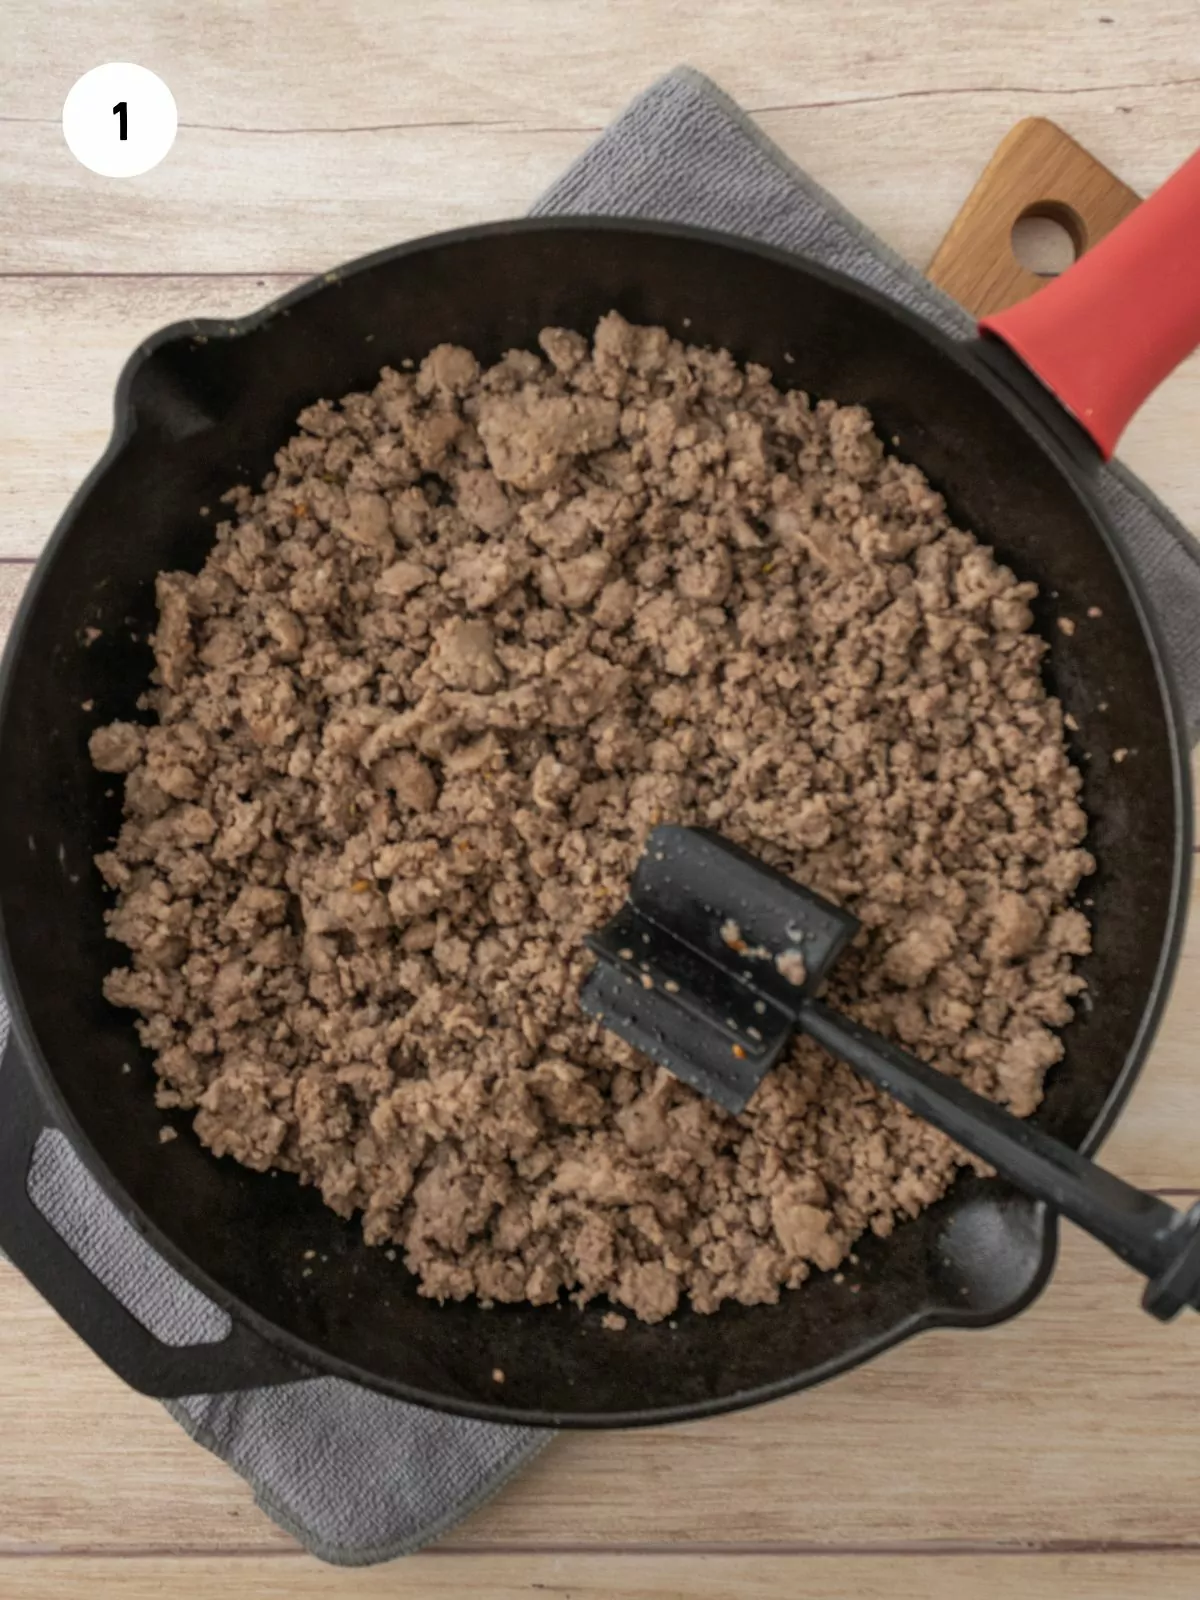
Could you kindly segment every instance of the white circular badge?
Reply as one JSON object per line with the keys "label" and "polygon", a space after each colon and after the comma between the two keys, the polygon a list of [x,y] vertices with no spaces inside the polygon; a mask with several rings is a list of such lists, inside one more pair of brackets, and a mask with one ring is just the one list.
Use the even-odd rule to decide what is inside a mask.
{"label": "white circular badge", "polygon": [[112,62],[91,69],[76,81],[68,94],[62,112],[63,135],[73,155],[91,171],[106,177],[134,177],[148,172],[166,156],[175,140],[178,118],[174,97],[165,83],[154,72],[132,63]]}

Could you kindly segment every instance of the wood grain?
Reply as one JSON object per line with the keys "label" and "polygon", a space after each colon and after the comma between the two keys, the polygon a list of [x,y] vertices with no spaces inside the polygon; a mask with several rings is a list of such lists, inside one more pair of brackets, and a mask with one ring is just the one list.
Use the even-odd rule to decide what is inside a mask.
{"label": "wood grain", "polygon": [[[309,0],[302,21],[284,0],[208,0],[202,27],[187,7],[143,5],[142,0],[8,0],[5,138],[0,145],[0,192],[9,197],[0,264],[5,271],[316,271],[419,232],[520,212],[625,102],[681,56],[718,79],[783,147],[907,257],[925,263],[979,173],[981,161],[1016,120],[1033,112],[1054,117],[1140,192],[1148,192],[1190,153],[1199,67],[1186,41],[1195,15],[1189,0],[1118,0],[1097,10],[1079,5],[1035,11],[1030,0],[1013,0],[996,10],[941,0],[902,9],[898,0],[855,0],[851,19],[842,0],[809,0],[801,26],[790,0],[721,0],[683,12],[669,0],[523,0],[497,7],[466,0]],[[173,86],[182,128],[169,160],[137,182],[114,185],[79,168],[63,147],[56,123],[74,69],[62,61],[64,18],[79,65],[130,57],[151,66]]]}
{"label": "wood grain", "polygon": [[[530,120],[502,127],[415,124],[260,134],[216,128],[185,130],[163,166],[114,194],[52,144],[42,123],[9,123],[0,142],[0,191],[16,195],[21,225],[0,234],[0,272],[288,272],[308,275],[409,237],[469,223],[522,214],[600,127],[546,125]],[[978,104],[956,92],[798,104],[783,84],[776,105],[755,117],[764,132],[909,259],[925,264],[977,176],[982,158],[1032,105],[1022,88],[985,95]],[[1141,159],[1126,157],[1121,172],[1144,193],[1153,189],[1190,153],[1189,106],[1197,91],[1181,80],[1175,88],[1082,88],[1035,98],[1036,108],[1064,123],[1108,164],[1116,165],[1115,121],[1140,143]],[[679,44],[653,65],[641,64],[611,91],[604,121],[675,58]],[[196,229],[196,215],[220,218],[220,226]],[[921,173],[920,194],[912,192],[912,173]]]}
{"label": "wood grain", "polygon": [[1187,47],[1195,10],[1188,0],[1109,0],[1097,7],[1034,8],[1020,0],[997,13],[940,0],[898,10],[892,0],[857,0],[851,13],[840,0],[808,0],[801,26],[791,0],[720,0],[682,12],[678,6],[641,0],[523,0],[504,8],[481,6],[474,0],[406,0],[402,8],[371,0],[310,0],[301,13],[287,0],[261,0],[250,10],[236,0],[210,0],[201,8],[110,0],[100,7],[73,0],[9,0],[4,12],[10,51],[4,113],[24,118],[57,117],[63,95],[81,64],[109,60],[116,43],[172,83],[184,128],[217,124],[258,130],[315,126],[527,121],[585,130],[606,120],[623,97],[685,56],[755,112],[780,103],[961,97],[978,104],[1005,87],[1033,102],[1054,94],[1114,94],[1136,82],[1150,89],[1196,73]]}
{"label": "wood grain", "polygon": [[[514,0],[502,7],[465,0],[200,1],[190,6],[130,0],[8,0],[0,20],[6,75],[0,118],[0,367],[10,401],[0,433],[0,626],[12,610],[32,558],[108,436],[113,383],[128,352],[153,328],[188,315],[240,314],[318,269],[426,230],[520,212],[626,101],[686,52],[752,111],[762,129],[910,260],[926,262],[1003,134],[1022,116],[1053,117],[1134,188],[1147,194],[1189,153],[1200,118],[1194,0],[1080,0],[1052,9],[1028,0],[964,8],[959,0],[808,0],[720,0],[684,11],[671,0]],[[184,1438],[158,1405],[124,1390],[9,1267],[0,1265],[0,1597],[39,1600],[334,1596],[571,1596],[907,1600],[1180,1600],[1200,1593],[1194,1393],[1200,1324],[1158,1329],[1136,1310],[1136,1284],[1095,1245],[1070,1233],[1052,1288],[1024,1318],[991,1333],[930,1335],[827,1387],[757,1412],[674,1430],[565,1438],[435,1553],[371,1573],[322,1569],[260,1515],[242,1481]],[[1104,1156],[1140,1184],[1200,1188],[1192,1129],[1200,1123],[1200,920],[1194,919],[1179,986],[1150,1065]],[[145,178],[115,185],[84,172],[63,149],[58,118],[67,86],[85,68],[110,59],[138,60],[165,76],[180,104],[181,134],[168,160]],[[1134,421],[1122,454],[1195,531],[1200,529],[1200,359],[1193,358]]]}
{"label": "wood grain", "polygon": [[890,1554],[803,1560],[765,1550],[735,1555],[553,1555],[538,1563],[539,1580],[531,1581],[528,1557],[419,1554],[396,1566],[351,1572],[321,1566],[310,1558],[281,1559],[261,1556],[151,1558],[135,1562],[94,1557],[51,1559],[22,1565],[19,1600],[56,1600],[84,1594],[107,1600],[160,1600],[164,1594],[182,1594],[189,1600],[225,1600],[232,1594],[277,1600],[526,1600],[533,1591],[543,1600],[756,1600],[966,1600],[1156,1600],[1194,1600],[1200,1580],[1200,1560],[1190,1552],[986,1555],[966,1553],[918,1554],[900,1563]]}
{"label": "wood grain", "polygon": [[976,317],[1003,310],[1037,292],[1045,280],[1022,265],[1011,247],[1013,226],[1024,217],[1047,217],[1065,227],[1078,255],[1091,248],[1137,208],[1140,197],[1052,121],[1041,117],[1023,119],[1005,136],[947,232],[927,269],[929,278]]}

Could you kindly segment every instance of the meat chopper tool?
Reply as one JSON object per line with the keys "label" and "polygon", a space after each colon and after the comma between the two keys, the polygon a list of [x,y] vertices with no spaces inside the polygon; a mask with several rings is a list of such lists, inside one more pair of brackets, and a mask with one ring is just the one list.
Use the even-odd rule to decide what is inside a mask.
{"label": "meat chopper tool", "polygon": [[1147,1277],[1143,1308],[1165,1322],[1187,1305],[1200,1310],[1200,1202],[1183,1214],[1159,1198],[1138,1190],[1068,1147],[816,998],[834,962],[860,928],[855,917],[762,863],[713,831],[669,825],[652,830],[623,908],[586,942],[599,960],[581,988],[581,1005],[614,1033],[733,1114],[741,1113],[796,1031],[807,1033],[866,1079],[991,1165],[1016,1186],[1065,1215]]}

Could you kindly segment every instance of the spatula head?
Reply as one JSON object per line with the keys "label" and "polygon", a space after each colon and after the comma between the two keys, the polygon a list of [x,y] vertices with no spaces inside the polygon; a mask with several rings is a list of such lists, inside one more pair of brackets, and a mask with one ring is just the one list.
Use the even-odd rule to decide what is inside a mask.
{"label": "spatula head", "polygon": [[581,989],[581,1005],[618,1035],[731,1112],[740,1113],[787,1045],[805,1000],[819,989],[833,963],[860,926],[851,915],[772,869],[716,833],[677,825],[653,829],[631,885],[629,899],[613,919],[586,941],[599,959]]}

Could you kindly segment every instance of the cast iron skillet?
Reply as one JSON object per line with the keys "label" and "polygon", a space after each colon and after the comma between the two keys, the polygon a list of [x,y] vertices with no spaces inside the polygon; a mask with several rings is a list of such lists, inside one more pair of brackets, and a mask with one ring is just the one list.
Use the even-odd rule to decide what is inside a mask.
{"label": "cast iron skillet", "polygon": [[[773,1307],[736,1307],[613,1334],[600,1326],[603,1308],[441,1305],[416,1296],[413,1278],[289,1177],[260,1175],[204,1151],[181,1116],[177,1141],[160,1144],[150,1056],[139,1048],[130,1017],[102,1001],[101,978],[124,954],[103,935],[104,894],[90,859],[119,825],[120,785],[91,769],[85,747],[92,727],[134,712],[151,666],[154,573],[203,563],[212,525],[198,513],[232,483],[258,480],[306,403],[371,384],[379,367],[455,340],[490,362],[552,323],[588,330],[609,308],[770,366],[782,382],[870,408],[882,431],[945,492],[956,520],[993,541],[1001,558],[1043,588],[1037,622],[1052,644],[1046,676],[1078,722],[1092,835],[1095,951],[1082,966],[1090,985],[1038,1120],[1061,1137],[1092,1150],[1126,1098],[1157,1024],[1178,950],[1190,847],[1185,728],[1148,607],[1095,496],[1096,450],[999,342],[954,344],[905,310],[839,276],[777,252],[707,232],[613,221],[568,219],[507,223],[437,236],[366,258],[236,323],[193,322],[166,329],[137,350],[118,383],[114,439],[58,526],[31,583],[10,641],[0,687],[0,979],[13,1007],[13,1029],[0,1078],[0,1244],[73,1327],[127,1382],[156,1395],[223,1390],[330,1372],[423,1404],[487,1419],[607,1427],[682,1419],[753,1404],[822,1380],[929,1326],[994,1324],[1022,1310],[1048,1280],[1056,1247],[1054,1217],[998,1182],[963,1177],[945,1199],[884,1241],[865,1239],[848,1287],[823,1274]],[[166,1258],[231,1314],[233,1332],[223,1342],[180,1349],[159,1343],[77,1262],[27,1199],[25,1171],[40,1129],[64,1130],[114,1203]],[[1102,610],[1068,638],[1053,622]]]}

